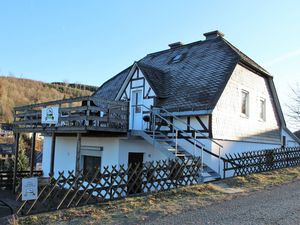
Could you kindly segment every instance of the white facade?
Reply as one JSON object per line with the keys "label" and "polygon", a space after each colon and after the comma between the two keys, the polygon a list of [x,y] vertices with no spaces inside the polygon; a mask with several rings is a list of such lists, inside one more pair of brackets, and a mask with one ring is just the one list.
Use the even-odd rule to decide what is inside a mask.
{"label": "white facade", "polygon": [[[108,166],[123,164],[128,165],[128,153],[143,153],[143,162],[151,161],[156,160],[166,159],[166,157],[160,152],[154,149],[152,145],[143,140],[139,139],[110,138],[97,137],[82,137],[81,142],[81,146],[103,147],[103,151],[81,151],[81,168],[83,164],[83,155],[96,156],[101,156],[101,169]],[[57,177],[58,171],[63,171],[65,172],[75,170],[76,156],[76,143],[77,145],[76,137],[61,137],[57,136],[56,139],[55,151],[54,172]],[[51,137],[47,136],[44,138],[43,161],[42,168],[45,175],[49,174],[50,170],[51,146]]]}

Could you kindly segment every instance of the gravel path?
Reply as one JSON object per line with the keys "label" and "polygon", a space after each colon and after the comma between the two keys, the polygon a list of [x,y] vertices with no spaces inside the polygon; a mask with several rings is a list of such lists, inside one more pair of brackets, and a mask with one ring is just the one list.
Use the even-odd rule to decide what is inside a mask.
{"label": "gravel path", "polygon": [[251,224],[255,225],[266,224],[300,224],[300,181],[273,187],[266,190],[254,192],[246,196],[241,196],[231,200],[218,203],[208,206],[200,208],[180,214],[172,216],[168,216],[156,219],[152,221],[144,223],[148,225],[178,224],[182,225],[195,224],[219,224],[217,225],[228,224],[238,225],[243,224]]}

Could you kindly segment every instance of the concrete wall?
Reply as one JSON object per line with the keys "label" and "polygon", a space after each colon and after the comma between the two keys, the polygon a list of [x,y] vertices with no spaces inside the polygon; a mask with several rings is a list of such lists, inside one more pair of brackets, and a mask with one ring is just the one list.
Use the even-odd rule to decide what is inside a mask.
{"label": "concrete wall", "polygon": [[[260,76],[241,66],[237,65],[233,72],[233,73],[213,112],[213,137],[216,138],[234,140],[240,140],[269,143],[280,143],[280,129],[279,120],[277,117],[275,106],[268,83],[267,78]],[[249,92],[249,115],[247,118],[241,114],[241,93],[243,89]],[[259,118],[259,102],[261,98],[266,99],[266,120],[262,122]]]}

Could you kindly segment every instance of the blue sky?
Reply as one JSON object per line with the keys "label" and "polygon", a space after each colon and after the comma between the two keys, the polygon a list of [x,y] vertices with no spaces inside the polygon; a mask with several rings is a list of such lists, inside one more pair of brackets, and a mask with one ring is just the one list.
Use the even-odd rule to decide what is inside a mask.
{"label": "blue sky", "polygon": [[14,1],[8,1],[0,0],[0,75],[13,74],[18,77],[22,77],[40,80],[48,82],[61,81],[77,82],[99,86],[106,80],[148,53],[165,49],[169,43],[180,41],[187,43],[203,39],[202,33],[218,29],[225,33],[225,38],[259,63],[273,74],[278,93],[283,106],[289,101],[290,87],[300,82],[299,70],[300,60],[300,1],[277,1],[273,0],[259,1],[211,1],[159,1],[155,0],[149,1],[65,1],[61,0],[35,1],[24,0]]}

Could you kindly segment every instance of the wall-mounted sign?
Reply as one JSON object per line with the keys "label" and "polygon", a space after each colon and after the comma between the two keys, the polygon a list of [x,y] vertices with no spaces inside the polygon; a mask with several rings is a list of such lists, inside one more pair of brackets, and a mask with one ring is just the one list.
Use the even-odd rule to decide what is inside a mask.
{"label": "wall-mounted sign", "polygon": [[46,107],[48,108],[43,108],[42,111],[42,116],[41,120],[42,124],[56,124],[58,123],[59,111],[59,107]]}
{"label": "wall-mounted sign", "polygon": [[38,193],[38,177],[33,177],[29,178],[23,178],[22,181],[22,201],[33,200],[37,199]]}

